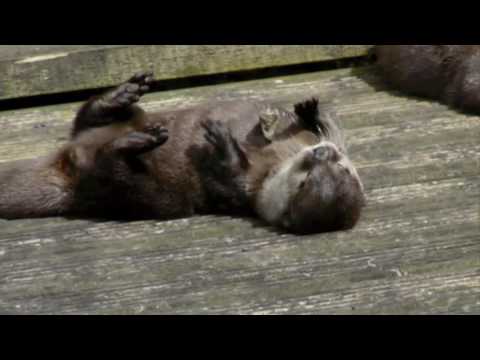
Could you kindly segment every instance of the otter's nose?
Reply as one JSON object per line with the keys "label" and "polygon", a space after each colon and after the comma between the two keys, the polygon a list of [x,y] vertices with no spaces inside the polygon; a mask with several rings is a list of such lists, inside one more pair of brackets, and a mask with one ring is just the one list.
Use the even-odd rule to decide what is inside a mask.
{"label": "otter's nose", "polygon": [[314,156],[316,160],[321,161],[337,161],[339,160],[339,156],[338,152],[334,147],[326,145],[316,147],[313,151]]}

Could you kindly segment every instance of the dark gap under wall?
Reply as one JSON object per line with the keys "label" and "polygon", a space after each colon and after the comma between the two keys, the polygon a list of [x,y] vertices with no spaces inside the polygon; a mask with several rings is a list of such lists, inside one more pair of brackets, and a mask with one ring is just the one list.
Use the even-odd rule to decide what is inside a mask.
{"label": "dark gap under wall", "polygon": [[[213,85],[217,85],[235,82],[248,81],[258,79],[262,79],[322,71],[371,65],[372,59],[367,56],[358,57],[326,61],[259,69],[199,76],[186,78],[161,80],[152,84],[150,92],[156,92]],[[11,110],[60,104],[84,101],[93,95],[97,95],[113,87],[106,87],[104,88],[99,88],[51,94],[33,96],[10,99],[0,100],[0,110]],[[126,74],[126,78],[132,74]]]}

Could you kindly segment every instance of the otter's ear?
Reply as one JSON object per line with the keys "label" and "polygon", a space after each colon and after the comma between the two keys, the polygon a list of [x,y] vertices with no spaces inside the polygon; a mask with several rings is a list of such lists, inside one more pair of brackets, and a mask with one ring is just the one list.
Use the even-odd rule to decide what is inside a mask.
{"label": "otter's ear", "polygon": [[280,115],[278,111],[270,107],[267,107],[261,111],[259,116],[259,120],[263,136],[265,137],[265,139],[271,142],[273,141],[279,122]]}

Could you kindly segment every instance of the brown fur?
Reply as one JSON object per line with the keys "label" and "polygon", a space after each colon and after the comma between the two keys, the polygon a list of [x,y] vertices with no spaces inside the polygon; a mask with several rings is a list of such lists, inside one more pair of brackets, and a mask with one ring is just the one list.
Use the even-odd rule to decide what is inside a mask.
{"label": "brown fur", "polygon": [[[207,117],[216,118],[220,121],[239,122],[241,126],[231,126],[239,136],[247,136],[249,122],[257,105],[248,103],[232,102],[228,103],[214,103],[185,110],[146,114],[118,123],[83,130],[75,135],[69,143],[46,159],[10,164],[0,172],[0,217],[9,218],[63,215],[138,218],[152,217],[157,218],[173,218],[211,212],[214,205],[209,204],[208,194],[204,190],[197,169],[207,144],[204,138],[204,131],[198,124]],[[111,154],[110,148],[133,132],[144,133],[152,128],[167,128],[170,141],[146,153],[129,158]],[[35,202],[37,195],[42,198]],[[19,194],[25,199],[20,201]]]}
{"label": "brown fur", "polygon": [[465,111],[480,112],[480,45],[378,45],[374,50],[379,68],[387,81],[397,88],[413,95],[423,96],[439,100]]}
{"label": "brown fur", "polygon": [[[208,184],[212,190],[222,188],[228,189],[223,193],[235,195],[235,200],[241,199],[261,217],[269,222],[298,233],[322,232],[352,228],[357,222],[365,202],[363,187],[356,171],[348,159],[342,134],[329,114],[322,112],[316,99],[296,104],[294,114],[274,109],[268,112],[276,112],[278,123],[274,132],[269,131],[270,142],[262,143],[255,141],[241,143],[232,135],[224,124],[208,120],[204,125],[209,135],[207,137],[215,150],[207,157],[211,160],[199,171],[207,177],[211,174],[218,174]],[[291,168],[288,164],[299,164]],[[262,111],[258,116],[262,118]]]}
{"label": "brown fur", "polygon": [[[136,219],[143,218],[158,218],[163,219],[183,217],[204,213],[253,213],[258,211],[255,202],[266,180],[286,161],[323,138],[332,141],[344,152],[343,139],[334,123],[318,121],[318,102],[312,101],[298,104],[294,113],[257,102],[235,101],[206,104],[188,109],[145,114],[135,103],[148,88],[153,76],[149,73],[136,75],[126,83],[84,104],[78,112],[73,124],[71,141],[62,148],[45,158],[10,164],[0,171],[0,217],[9,219],[30,217],[69,216]],[[292,207],[289,215],[290,227],[297,231],[308,225],[308,230],[327,230],[352,227],[356,223],[363,200],[363,192],[358,179],[352,188],[354,203],[350,203],[340,196],[338,205],[325,209],[314,201],[305,201],[300,198],[298,206]],[[266,110],[273,110],[278,116],[271,137],[265,135],[261,119]],[[327,219],[331,226],[316,227],[311,225],[320,219]],[[308,185],[314,190],[323,188],[320,182]],[[344,175],[335,175],[335,181],[340,184]],[[346,215],[336,210],[346,207]],[[325,216],[326,209],[333,215]]]}
{"label": "brown fur", "polygon": [[[204,130],[199,124],[206,118],[229,123],[236,137],[252,144],[263,139],[256,131],[261,104],[238,101],[207,104],[190,109],[146,114],[134,105],[128,107],[129,118],[117,109],[120,120],[113,117],[110,124],[102,116],[100,124],[92,122],[91,106],[101,98],[96,97],[82,106],[74,123],[71,141],[62,148],[45,158],[7,164],[0,167],[0,217],[7,218],[39,217],[60,215],[89,216],[112,218],[174,218],[221,210],[231,212],[248,212],[248,205],[243,201],[234,203],[231,194],[226,194],[222,203],[218,203],[215,189],[205,190],[198,171],[208,151],[208,145],[204,137]],[[151,151],[127,159],[123,156],[114,156],[109,149],[133,132],[143,133],[152,128],[165,128],[171,140]],[[82,124],[86,118],[88,126]]]}

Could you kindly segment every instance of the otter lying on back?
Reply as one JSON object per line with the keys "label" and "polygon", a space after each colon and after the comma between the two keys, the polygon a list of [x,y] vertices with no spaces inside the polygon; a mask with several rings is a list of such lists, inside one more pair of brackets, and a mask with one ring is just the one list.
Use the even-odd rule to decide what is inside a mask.
{"label": "otter lying on back", "polygon": [[362,184],[356,170],[348,157],[342,135],[329,113],[320,111],[318,101],[314,99],[295,105],[295,114],[268,107],[260,113],[260,127],[267,142],[263,144],[251,143],[241,144],[229,132],[225,123],[208,121],[203,125],[207,131],[207,140],[214,146],[210,157],[211,161],[203,163],[203,174],[218,174],[211,189],[223,188],[217,179],[228,179],[228,189],[235,189],[235,193],[246,194],[251,208],[269,223],[282,227],[296,233],[324,232],[352,228],[358,220],[365,200]]}
{"label": "otter lying on back", "polygon": [[364,202],[363,190],[359,177],[346,155],[340,132],[330,119],[321,117],[316,100],[297,104],[295,114],[261,103],[240,101],[209,104],[189,109],[146,114],[135,104],[149,88],[153,74],[137,74],[127,82],[101,96],[93,98],[81,107],[75,118],[70,142],[54,153],[44,158],[6,164],[0,171],[0,217],[9,219],[54,216],[94,217],[118,219],[168,219],[208,213],[256,213],[267,222],[298,232],[325,231],[352,228],[357,221]]}
{"label": "otter lying on back", "polygon": [[375,47],[374,50],[379,68],[387,81],[397,88],[413,95],[424,96],[439,100],[465,111],[480,112],[480,45],[381,45]]}

